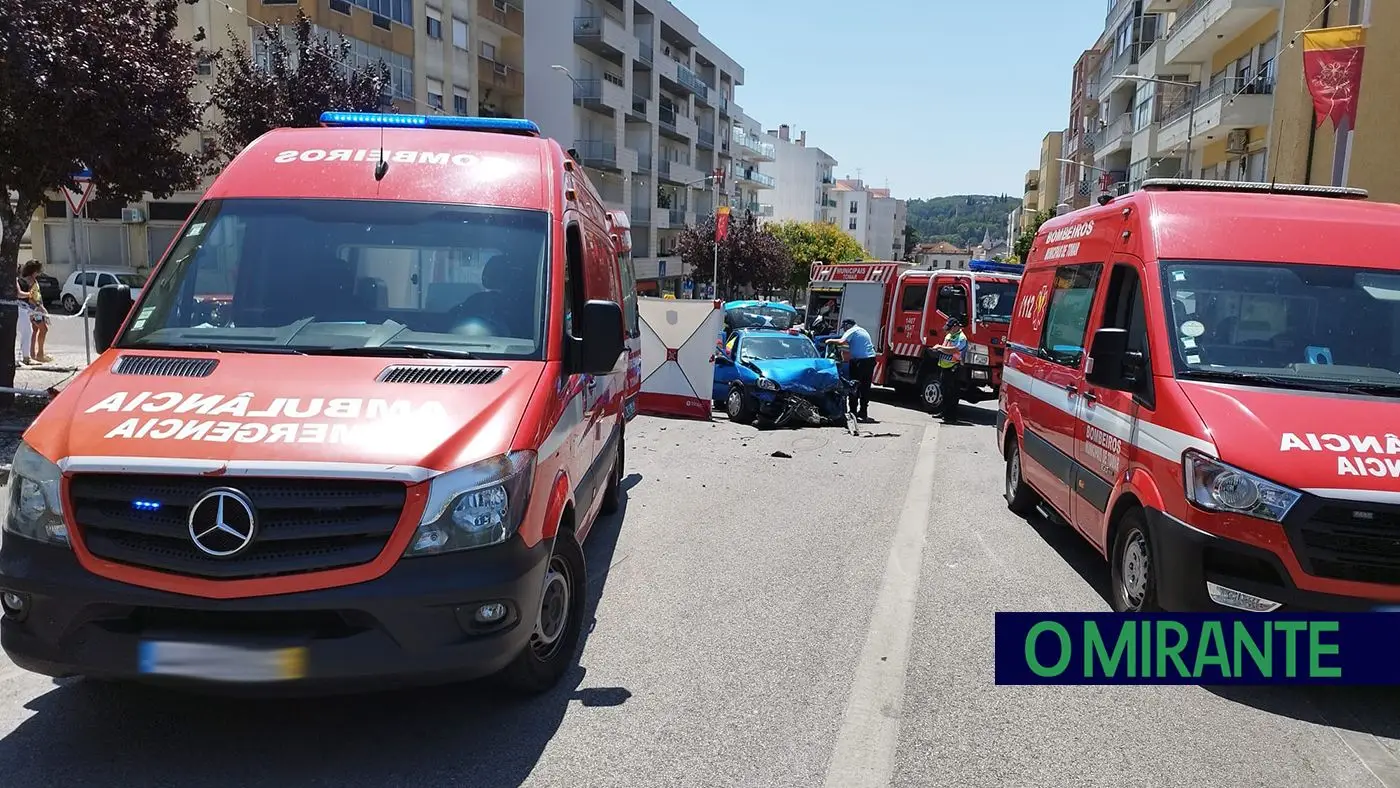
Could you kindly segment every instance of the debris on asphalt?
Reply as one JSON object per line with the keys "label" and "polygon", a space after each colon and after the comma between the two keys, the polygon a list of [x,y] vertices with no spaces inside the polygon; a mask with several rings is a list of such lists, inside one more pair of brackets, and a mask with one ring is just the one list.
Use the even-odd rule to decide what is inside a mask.
{"label": "debris on asphalt", "polygon": [[770,456],[777,458],[792,458],[792,455],[782,451],[778,450],[773,452]]}

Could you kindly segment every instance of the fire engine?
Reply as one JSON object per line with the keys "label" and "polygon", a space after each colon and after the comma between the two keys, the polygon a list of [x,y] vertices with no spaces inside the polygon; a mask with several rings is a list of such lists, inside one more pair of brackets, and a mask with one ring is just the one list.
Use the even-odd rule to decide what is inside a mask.
{"label": "fire engine", "polygon": [[963,369],[962,400],[973,403],[997,397],[1006,350],[1006,338],[1020,280],[1021,265],[973,260],[967,269],[914,269],[911,263],[884,261],[848,264],[813,264],[811,271],[806,325],[817,337],[836,333],[841,319],[852,318],[869,332],[878,350],[873,382],[917,399],[928,410],[938,409],[943,399],[933,347],[942,342],[946,320],[955,316],[963,319],[969,346]]}

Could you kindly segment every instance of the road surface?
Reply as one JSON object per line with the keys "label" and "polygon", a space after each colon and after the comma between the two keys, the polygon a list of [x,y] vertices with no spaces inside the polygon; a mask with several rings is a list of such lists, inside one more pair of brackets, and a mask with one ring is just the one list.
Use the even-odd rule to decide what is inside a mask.
{"label": "road surface", "polygon": [[597,528],[586,546],[592,580],[591,626],[576,669],[556,693],[521,704],[480,685],[320,701],[235,701],[39,678],[0,661],[0,785],[10,788],[49,786],[415,786],[843,786],[1194,786],[1400,786],[1400,691],[1122,687],[1076,688],[996,687],[992,678],[992,613],[997,610],[1105,610],[1103,564],[1075,538],[1055,526],[1018,520],[1005,510],[989,408],[974,409],[975,425],[942,427],[919,413],[876,404],[871,434],[855,438],[838,429],[763,433],[736,425],[640,419],[630,429],[626,511]]}

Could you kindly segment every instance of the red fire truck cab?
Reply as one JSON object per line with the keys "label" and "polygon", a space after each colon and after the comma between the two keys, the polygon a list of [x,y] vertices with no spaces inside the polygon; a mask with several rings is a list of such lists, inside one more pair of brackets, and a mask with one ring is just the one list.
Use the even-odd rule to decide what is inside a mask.
{"label": "red fire truck cab", "polygon": [[834,333],[842,319],[853,318],[875,338],[878,353],[873,382],[916,398],[925,409],[934,410],[941,406],[942,396],[933,348],[942,341],[947,320],[955,316],[963,319],[969,347],[963,374],[962,398],[970,403],[996,398],[1000,386],[1006,339],[1020,279],[1020,265],[972,260],[968,269],[914,270],[909,263],[814,264],[810,282],[807,326],[817,333]]}

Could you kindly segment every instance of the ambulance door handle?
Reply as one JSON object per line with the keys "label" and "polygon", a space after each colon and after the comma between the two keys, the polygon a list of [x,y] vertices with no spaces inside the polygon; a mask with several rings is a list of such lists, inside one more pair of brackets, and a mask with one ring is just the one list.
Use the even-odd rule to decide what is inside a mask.
{"label": "ambulance door handle", "polygon": [[1093,402],[1097,401],[1097,397],[1094,393],[1090,392],[1084,392],[1083,395],[1084,399],[1089,402]]}
{"label": "ambulance door handle", "polygon": [[1072,383],[1063,384],[1063,388],[1068,392],[1072,394],[1077,393],[1077,388],[1076,384]]}

